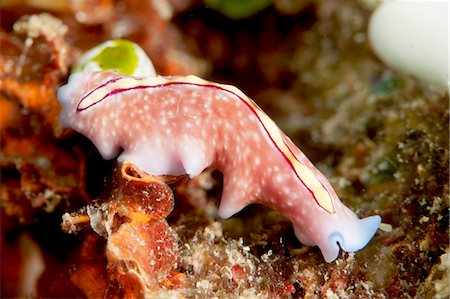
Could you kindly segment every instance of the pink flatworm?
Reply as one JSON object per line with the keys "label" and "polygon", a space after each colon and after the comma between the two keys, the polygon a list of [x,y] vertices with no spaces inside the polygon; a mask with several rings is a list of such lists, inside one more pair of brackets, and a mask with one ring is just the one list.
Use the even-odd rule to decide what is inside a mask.
{"label": "pink flatworm", "polygon": [[153,77],[137,78],[109,72],[75,73],[69,79],[69,83],[58,90],[58,98],[62,105],[61,120],[63,126],[72,128],[88,137],[96,146],[104,159],[111,159],[119,155],[118,162],[131,162],[151,175],[179,175],[188,174],[191,178],[200,174],[206,167],[213,166],[224,173],[224,188],[218,214],[227,219],[250,203],[260,203],[275,209],[292,221],[295,233],[301,242],[307,245],[317,245],[328,262],[338,258],[339,248],[350,253],[364,247],[374,235],[381,221],[379,215],[360,219],[349,209],[342,204],[329,182],[301,151],[252,100],[235,87],[206,81],[194,76],[180,77]]}

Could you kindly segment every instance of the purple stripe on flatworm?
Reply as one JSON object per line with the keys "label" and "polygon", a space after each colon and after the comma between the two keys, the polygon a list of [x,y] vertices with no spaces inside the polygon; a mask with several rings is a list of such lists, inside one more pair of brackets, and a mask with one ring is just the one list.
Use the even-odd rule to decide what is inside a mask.
{"label": "purple stripe on flatworm", "polygon": [[[255,110],[241,97],[235,93],[225,88],[218,86],[214,85],[202,84],[183,82],[171,82],[155,85],[140,85],[128,88],[119,88],[113,90],[98,101],[82,109],[79,108],[81,102],[96,90],[110,83],[116,82],[116,81],[125,77],[120,77],[115,79],[107,81],[92,91],[83,98],[78,105],[77,110],[79,112],[83,111],[101,102],[110,96],[123,92],[130,91],[130,90],[147,89],[153,88],[154,89],[174,85],[186,85],[212,88],[216,89],[230,93],[235,96],[249,108],[256,117],[262,126],[275,147],[280,153],[284,158],[291,168],[299,180],[305,187],[314,199],[319,207],[329,213],[331,213],[320,205],[314,193],[304,182],[296,171],[294,165],[290,160],[278,146],[267,129]],[[285,144],[286,146],[291,152],[294,158],[300,163],[292,152],[289,147]]]}
{"label": "purple stripe on flatworm", "polygon": [[101,99],[101,100],[86,107],[81,109],[79,108],[83,101],[87,98],[93,93],[97,90],[111,83],[113,83],[126,77],[124,76],[120,77],[119,77],[112,79],[109,80],[96,87],[96,88],[92,90],[81,99],[77,106],[77,111],[81,111],[85,110],[103,100],[104,98]]}

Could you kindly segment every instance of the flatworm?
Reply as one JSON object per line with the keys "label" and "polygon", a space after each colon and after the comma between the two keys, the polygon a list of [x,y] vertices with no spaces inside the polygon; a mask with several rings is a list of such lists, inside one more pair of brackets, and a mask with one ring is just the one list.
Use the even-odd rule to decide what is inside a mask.
{"label": "flatworm", "polygon": [[60,120],[64,126],[70,127],[90,138],[105,159],[111,159],[119,154],[120,148],[125,150],[117,157],[120,163],[130,162],[152,175],[188,175],[193,178],[211,165],[224,173],[224,189],[219,210],[220,217],[228,218],[251,203],[260,203],[275,209],[292,221],[296,235],[303,244],[319,246],[326,261],[332,261],[338,256],[340,248],[348,252],[354,252],[364,247],[374,235],[381,221],[379,215],[360,219],[349,209],[343,205],[326,178],[260,108],[236,87],[209,82],[194,76],[180,77],[169,77],[153,76],[142,78],[131,77],[109,72],[77,73],[71,76],[67,85],[60,88],[58,97],[63,107]]}

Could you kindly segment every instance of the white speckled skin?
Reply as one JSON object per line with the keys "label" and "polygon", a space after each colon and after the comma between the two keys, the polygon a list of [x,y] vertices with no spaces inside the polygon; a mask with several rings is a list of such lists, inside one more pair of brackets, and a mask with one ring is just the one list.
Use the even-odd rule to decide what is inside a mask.
{"label": "white speckled skin", "polygon": [[[131,162],[150,174],[180,175],[185,173],[194,178],[209,166],[216,167],[224,173],[224,187],[219,212],[220,217],[228,218],[249,204],[257,202],[275,209],[292,221],[296,235],[303,244],[319,246],[326,261],[330,262],[337,258],[340,248],[348,252],[354,252],[364,247],[374,235],[381,221],[379,215],[361,219],[342,204],[326,178],[319,172],[302,152],[275,125],[252,101],[236,88],[205,81],[193,76],[185,77],[150,77],[139,79],[106,72],[92,73],[77,73],[71,76],[68,83],[58,91],[58,98],[62,105],[61,120],[63,126],[70,127],[91,139],[105,159],[111,159],[119,154],[120,148],[125,149],[118,158],[119,162]],[[301,166],[294,169],[293,162]],[[293,156],[287,157],[289,150]],[[119,91],[120,87],[128,90]]]}

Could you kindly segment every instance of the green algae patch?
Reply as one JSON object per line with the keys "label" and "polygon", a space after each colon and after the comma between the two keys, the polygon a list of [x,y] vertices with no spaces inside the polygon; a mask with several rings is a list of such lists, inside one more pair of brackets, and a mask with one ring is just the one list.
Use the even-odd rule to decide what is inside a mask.
{"label": "green algae patch", "polygon": [[248,17],[265,8],[272,4],[272,0],[249,0],[245,1],[235,0],[204,0],[205,4],[210,7],[220,12],[226,16],[232,19],[240,19]]}

